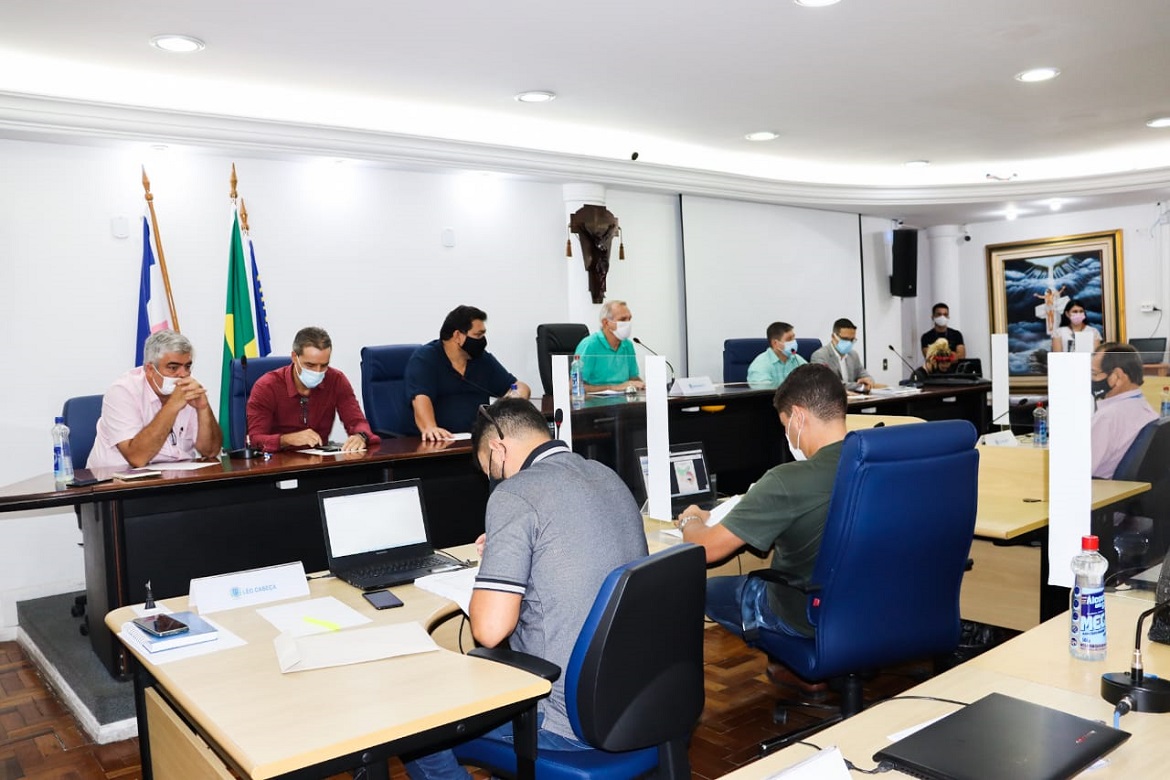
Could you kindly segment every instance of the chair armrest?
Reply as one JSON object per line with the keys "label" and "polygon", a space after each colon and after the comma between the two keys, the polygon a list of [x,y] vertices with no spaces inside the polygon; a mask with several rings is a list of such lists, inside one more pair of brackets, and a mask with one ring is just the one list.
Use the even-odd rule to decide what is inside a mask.
{"label": "chair armrest", "polygon": [[561,675],[561,670],[559,666],[536,656],[500,647],[491,648],[483,647],[476,647],[469,651],[468,655],[503,664],[525,671],[543,678],[551,683],[556,681]]}

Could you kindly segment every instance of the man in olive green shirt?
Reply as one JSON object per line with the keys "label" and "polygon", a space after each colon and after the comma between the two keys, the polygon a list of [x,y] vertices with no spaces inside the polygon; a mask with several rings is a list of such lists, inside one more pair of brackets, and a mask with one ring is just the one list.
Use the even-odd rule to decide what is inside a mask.
{"label": "man in olive green shirt", "polygon": [[[676,522],[685,540],[705,547],[708,563],[723,560],[746,545],[762,551],[773,550],[772,568],[795,586],[808,585],[818,554],[846,429],[846,395],[838,374],[822,364],[810,364],[797,368],[776,391],[774,402],[795,460],[773,468],[764,474],[720,524],[708,527],[705,522],[710,514],[692,505],[682,512]],[[709,578],[707,588],[706,615],[738,635],[756,626],[797,636],[812,636],[814,632],[805,611],[806,596],[797,590],[746,576]]]}

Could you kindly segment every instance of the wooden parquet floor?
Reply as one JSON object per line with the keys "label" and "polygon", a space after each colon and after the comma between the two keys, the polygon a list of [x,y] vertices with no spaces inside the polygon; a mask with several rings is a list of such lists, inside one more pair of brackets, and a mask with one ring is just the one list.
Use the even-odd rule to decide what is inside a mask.
{"label": "wooden parquet floor", "polygon": [[[0,780],[138,780],[141,776],[137,738],[107,745],[95,745],[81,732],[71,715],[63,708],[18,644],[3,641],[0,645]],[[705,631],[705,664],[706,705],[690,746],[693,778],[704,780],[720,777],[756,757],[757,743],[780,732],[816,722],[817,714],[792,710],[787,725],[775,726],[772,719],[773,703],[785,692],[767,680],[765,657],[719,627]],[[904,666],[878,675],[865,684],[866,701],[895,695],[929,676],[930,663]],[[399,762],[392,761],[392,777],[396,780],[407,777]]]}

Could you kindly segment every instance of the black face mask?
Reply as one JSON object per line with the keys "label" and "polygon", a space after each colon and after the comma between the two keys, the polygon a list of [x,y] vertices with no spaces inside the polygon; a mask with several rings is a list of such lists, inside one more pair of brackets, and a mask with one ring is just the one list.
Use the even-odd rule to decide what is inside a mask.
{"label": "black face mask", "polygon": [[1108,377],[1098,380],[1091,380],[1091,387],[1092,393],[1095,398],[1100,398],[1105,396],[1111,388],[1108,383]]}
{"label": "black face mask", "polygon": [[468,354],[470,359],[475,359],[482,355],[486,350],[486,337],[476,338],[467,336],[461,348]]}

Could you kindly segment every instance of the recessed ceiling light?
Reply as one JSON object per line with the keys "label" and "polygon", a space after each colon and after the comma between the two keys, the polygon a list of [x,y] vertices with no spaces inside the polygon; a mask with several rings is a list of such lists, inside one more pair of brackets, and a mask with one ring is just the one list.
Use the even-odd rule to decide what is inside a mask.
{"label": "recessed ceiling light", "polygon": [[517,94],[513,97],[516,101],[524,103],[546,103],[555,100],[556,94],[550,91],[535,91],[525,91]]}
{"label": "recessed ceiling light", "polygon": [[910,168],[924,168],[930,166],[930,161],[926,160],[912,160],[905,163],[904,162],[904,166]]}
{"label": "recessed ceiling light", "polygon": [[1054,198],[1049,203],[1049,207],[1052,212],[1060,211],[1063,205],[1062,200]]}
{"label": "recessed ceiling light", "polygon": [[1013,221],[1017,219],[1021,212],[1014,206],[1010,206],[1005,209],[1004,215],[1007,221]]}
{"label": "recessed ceiling light", "polygon": [[806,7],[824,7],[836,4],[841,0],[793,0],[798,5]]}
{"label": "recessed ceiling light", "polygon": [[205,48],[204,42],[197,38],[191,36],[175,34],[163,34],[152,37],[149,43],[158,49],[172,53],[190,53],[199,51]]}
{"label": "recessed ceiling light", "polygon": [[1024,71],[1015,75],[1016,80],[1027,83],[1040,82],[1053,79],[1060,75],[1060,69],[1053,67],[1042,67]]}
{"label": "recessed ceiling light", "polygon": [[1146,121],[1146,125],[1151,128],[1165,128],[1170,127],[1170,116],[1163,116]]}
{"label": "recessed ceiling light", "polygon": [[778,133],[770,131],[757,131],[746,134],[745,138],[750,141],[769,141],[774,140],[779,137]]}

